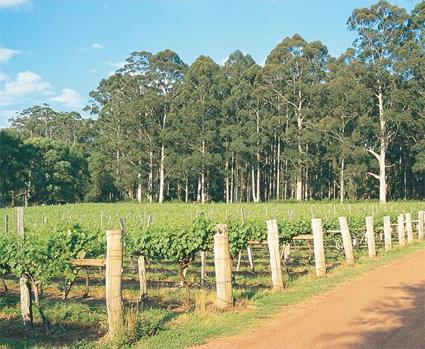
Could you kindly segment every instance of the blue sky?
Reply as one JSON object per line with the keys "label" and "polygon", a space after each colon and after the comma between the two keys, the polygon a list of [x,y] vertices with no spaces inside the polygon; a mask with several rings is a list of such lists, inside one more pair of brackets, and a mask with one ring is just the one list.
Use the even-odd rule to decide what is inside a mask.
{"label": "blue sky", "polygon": [[[267,55],[283,38],[298,32],[309,41],[320,40],[327,45],[331,55],[338,55],[353,43],[354,35],[346,29],[346,21],[354,8],[369,6],[375,1],[360,0],[197,0],[11,0],[0,0],[0,128],[7,126],[7,119],[24,108],[45,102],[59,110],[76,110],[80,112],[89,99],[88,95],[91,90],[95,89],[99,81],[118,68],[133,50],[144,50],[155,52],[167,48],[174,49],[188,65],[202,54],[208,55],[221,65],[232,51],[238,49],[251,54],[258,63],[263,63]],[[420,1],[408,0],[391,1],[410,10]]]}

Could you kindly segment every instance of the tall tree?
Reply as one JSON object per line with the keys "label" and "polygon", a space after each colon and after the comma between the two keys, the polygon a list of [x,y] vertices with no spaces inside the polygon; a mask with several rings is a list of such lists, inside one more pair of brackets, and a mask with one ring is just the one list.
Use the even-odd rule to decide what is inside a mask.
{"label": "tall tree", "polygon": [[357,49],[358,56],[368,67],[367,79],[369,87],[373,89],[376,100],[377,110],[370,117],[369,127],[375,130],[369,133],[366,142],[366,150],[376,158],[379,166],[379,174],[370,172],[370,175],[379,180],[379,199],[381,203],[385,203],[387,199],[387,178],[386,173],[387,163],[386,159],[388,147],[395,133],[392,127],[392,117],[395,91],[398,87],[398,77],[394,72],[399,59],[398,55],[407,38],[409,17],[406,11],[385,1],[381,0],[369,8],[355,9],[348,21],[349,29],[356,32],[358,36],[354,44]]}
{"label": "tall tree", "polygon": [[[308,145],[303,138],[307,123],[312,121],[317,116],[314,104],[317,95],[322,88],[325,77],[329,55],[326,47],[319,41],[308,43],[300,35],[296,34],[291,37],[286,38],[274,48],[267,58],[265,68],[265,84],[275,96],[275,107],[277,116],[283,119],[281,125],[295,126],[294,139],[298,151],[296,163],[296,200],[303,200],[303,177],[307,182],[308,174],[308,168],[303,164],[308,154]],[[304,197],[307,198],[308,194],[304,189]],[[289,122],[284,118],[290,118]],[[281,156],[278,151],[277,156]]]}

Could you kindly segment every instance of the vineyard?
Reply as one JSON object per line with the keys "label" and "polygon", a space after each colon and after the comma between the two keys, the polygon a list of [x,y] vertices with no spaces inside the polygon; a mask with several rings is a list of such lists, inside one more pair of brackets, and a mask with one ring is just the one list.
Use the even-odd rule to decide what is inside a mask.
{"label": "vineyard", "polygon": [[[216,279],[214,239],[217,224],[226,224],[232,268],[232,300],[236,311],[248,310],[253,300],[271,291],[276,284],[270,273],[271,246],[268,236],[270,219],[277,219],[279,271],[282,267],[283,285],[287,289],[297,279],[310,275],[315,268],[316,246],[313,247],[312,218],[320,218],[323,231],[323,246],[326,257],[326,269],[330,270],[344,263],[346,258],[339,217],[346,217],[356,260],[370,252],[365,217],[373,217],[372,230],[377,254],[381,255],[387,248],[388,241],[384,233],[384,217],[390,217],[392,245],[400,244],[400,215],[407,218],[402,224],[407,233],[407,242],[413,242],[409,229],[413,232],[415,240],[421,233],[419,211],[424,210],[421,202],[404,202],[387,204],[359,203],[336,205],[332,203],[286,204],[281,203],[228,205],[222,204],[199,205],[191,204],[89,204],[31,207],[24,209],[24,218],[19,218],[16,209],[0,209],[0,277],[0,334],[0,345],[57,345],[58,341],[65,346],[98,346],[97,341],[104,337],[108,331],[107,310],[105,306],[105,269],[106,247],[105,230],[122,229],[123,255],[122,293],[125,311],[125,336],[113,345],[120,346],[148,342],[159,333],[184,327],[190,317],[200,317],[216,313]],[[25,277],[33,293],[33,312],[31,321],[22,321],[19,290],[21,277]],[[23,234],[15,233],[23,228]]]}

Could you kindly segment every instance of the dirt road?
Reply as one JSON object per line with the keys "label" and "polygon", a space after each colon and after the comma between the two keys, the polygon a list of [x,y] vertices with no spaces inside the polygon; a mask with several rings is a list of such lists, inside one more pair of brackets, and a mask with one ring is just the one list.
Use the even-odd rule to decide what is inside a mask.
{"label": "dirt road", "polygon": [[425,249],[392,263],[369,272],[358,278],[341,284],[331,291],[314,297],[300,304],[286,307],[273,319],[248,332],[215,340],[198,348],[207,349],[221,349],[225,348],[244,349],[254,348],[267,349],[281,348],[296,349],[301,348],[312,349],[327,348],[331,349],[350,348],[364,348],[425,349]]}

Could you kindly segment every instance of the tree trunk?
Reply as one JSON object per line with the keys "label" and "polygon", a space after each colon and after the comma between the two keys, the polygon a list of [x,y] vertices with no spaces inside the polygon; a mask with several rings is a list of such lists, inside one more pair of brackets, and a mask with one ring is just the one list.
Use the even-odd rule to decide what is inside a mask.
{"label": "tree trunk", "polygon": [[228,203],[230,202],[229,187],[229,176],[228,171],[229,165],[228,160],[226,160],[225,165],[225,170],[226,174],[225,179],[225,187],[226,203]]}
{"label": "tree trunk", "polygon": [[343,157],[341,160],[340,178],[340,202],[343,203],[344,201],[345,192],[344,185],[344,179],[345,161]]}
{"label": "tree trunk", "polygon": [[158,201],[159,203],[163,203],[164,199],[164,192],[165,172],[165,149],[164,145],[161,145],[160,165],[160,170],[159,189],[159,194]]}
{"label": "tree trunk", "polygon": [[138,173],[138,179],[137,196],[137,200],[140,204],[142,201],[142,188],[141,177],[141,173]]}
{"label": "tree trunk", "polygon": [[387,141],[386,136],[386,122],[384,113],[383,100],[383,95],[381,91],[381,87],[379,84],[378,101],[379,107],[380,129],[380,153],[379,166],[380,172],[379,176],[380,194],[380,203],[386,203],[386,195],[387,191],[386,178],[386,145]]}
{"label": "tree trunk", "polygon": [[149,155],[149,166],[148,185],[148,199],[151,204],[153,200],[153,153],[151,149],[150,148]]}

